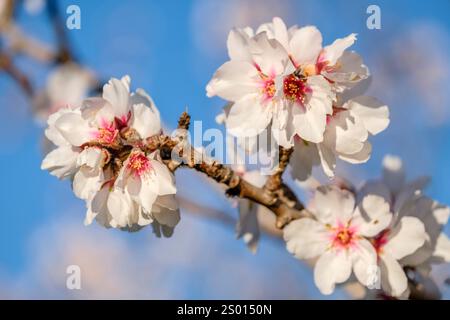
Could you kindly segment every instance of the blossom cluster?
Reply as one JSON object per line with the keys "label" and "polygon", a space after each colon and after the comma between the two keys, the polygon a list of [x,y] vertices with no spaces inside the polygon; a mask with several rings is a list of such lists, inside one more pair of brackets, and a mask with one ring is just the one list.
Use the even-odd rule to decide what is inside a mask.
{"label": "blossom cluster", "polygon": [[389,124],[389,108],[375,98],[362,95],[366,89],[369,77],[369,71],[358,54],[347,50],[356,41],[356,34],[351,34],[326,46],[322,47],[322,35],[315,26],[295,27],[288,28],[280,18],[274,18],[272,22],[261,25],[255,32],[252,28],[233,29],[230,33],[227,41],[229,60],[218,69],[206,88],[208,96],[218,96],[229,101],[225,122],[228,132],[239,138],[257,136],[268,128],[277,143],[286,148],[295,147],[292,162],[294,176],[298,179],[305,180],[309,177],[313,166],[320,165],[328,176],[333,176],[337,158],[352,163],[364,163],[370,158],[371,148],[368,138],[384,130]]}
{"label": "blossom cluster", "polygon": [[[272,140],[289,152],[288,161],[294,178],[302,182],[311,178],[313,166],[321,166],[326,176],[333,177],[337,159],[353,163],[364,163],[370,158],[372,148],[368,138],[383,131],[389,124],[389,108],[373,97],[363,95],[370,80],[369,71],[358,54],[347,49],[356,41],[356,34],[351,34],[326,46],[322,46],[322,34],[313,26],[287,28],[281,18],[274,18],[272,22],[261,25],[255,31],[249,27],[230,31],[227,41],[229,60],[218,69],[206,87],[208,96],[218,96],[228,101],[224,113],[217,118],[238,141],[255,138],[268,131]],[[120,79],[112,78],[103,88],[101,97],[84,98],[96,84],[91,73],[77,64],[68,63],[56,70],[50,77],[48,86],[34,100],[36,113],[45,118],[49,113],[45,135],[56,147],[43,159],[42,168],[59,178],[71,180],[74,194],[86,202],[87,211],[85,223],[90,225],[94,219],[103,226],[133,231],[152,224],[155,233],[170,236],[180,219],[174,174],[162,160],[160,151],[153,142],[163,134],[159,112],[150,96],[142,89],[130,91],[130,78],[126,76]],[[282,229],[288,251],[300,259],[315,260],[314,281],[323,294],[332,294],[336,285],[348,281],[352,275],[364,286],[381,290],[390,297],[407,298],[410,294],[408,269],[428,278],[432,264],[450,261],[450,239],[442,232],[450,214],[450,209],[425,195],[426,177],[407,183],[401,159],[388,155],[383,162],[384,170],[381,180],[368,181],[361,187],[330,185],[319,186],[307,208],[310,217],[297,216]],[[286,196],[266,187],[267,176],[246,166],[240,152],[226,148],[230,157],[237,160],[231,165],[233,181],[245,181],[273,198],[270,203],[243,195],[238,199],[239,217],[236,230],[252,252],[256,251],[260,234],[258,217],[271,209],[274,201]],[[268,151],[255,142],[259,153]],[[243,148],[244,154],[250,150]],[[280,189],[288,186],[280,184]]]}
{"label": "blossom cluster", "polygon": [[47,138],[57,146],[46,156],[41,167],[59,178],[71,178],[75,195],[87,202],[86,224],[90,224],[94,219],[103,226],[133,230],[152,224],[158,234],[171,235],[173,229],[179,220],[178,206],[174,196],[176,192],[174,176],[162,162],[158,151],[148,147],[148,140],[162,132],[159,112],[149,95],[141,89],[130,93],[130,78],[126,76],[121,79],[112,79],[104,85],[102,97],[89,98],[84,100],[80,106],[67,106],[52,114],[48,119],[48,127],[45,132]]}
{"label": "blossom cluster", "polygon": [[334,186],[322,186],[317,189],[309,208],[314,217],[297,220],[289,224],[284,230],[284,237],[287,243],[287,249],[298,258],[303,259],[318,258],[315,264],[314,273],[315,283],[322,293],[329,294],[333,292],[336,284],[346,282],[352,273],[360,283],[371,289],[381,289],[385,295],[398,298],[407,298],[409,294],[408,280],[405,268],[416,271],[426,278],[429,274],[432,264],[450,261],[450,239],[441,231],[447,222],[450,214],[450,209],[424,195],[423,190],[427,179],[421,178],[406,184],[401,159],[387,155],[384,160],[384,171],[382,179],[365,183],[362,187],[354,191]]}

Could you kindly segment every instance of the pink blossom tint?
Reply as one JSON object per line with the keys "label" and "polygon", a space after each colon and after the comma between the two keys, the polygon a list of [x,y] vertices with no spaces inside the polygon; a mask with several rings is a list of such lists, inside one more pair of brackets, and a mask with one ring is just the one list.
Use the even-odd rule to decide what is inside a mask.
{"label": "pink blossom tint", "polygon": [[387,229],[383,231],[372,240],[372,243],[378,255],[382,253],[383,252],[383,248],[388,242],[389,229]]}
{"label": "pink blossom tint", "polygon": [[337,227],[332,228],[332,232],[331,236],[332,246],[339,249],[345,249],[354,247],[358,238],[356,231],[356,227],[352,226],[345,225],[339,222]]}
{"label": "pink blossom tint", "polygon": [[119,132],[116,128],[115,123],[113,122],[109,122],[104,119],[101,120],[101,125],[98,131],[94,132],[94,139],[96,139],[99,143],[107,145],[113,144],[117,137]]}
{"label": "pink blossom tint", "polygon": [[288,99],[303,105],[305,101],[306,95],[307,94],[312,92],[311,88],[307,86],[305,79],[292,74],[284,78],[283,83],[283,88],[284,96]]}
{"label": "pink blossom tint", "polygon": [[128,161],[127,167],[135,176],[136,177],[140,177],[147,172],[152,169],[151,163],[144,153],[136,152],[130,154],[129,159],[129,163]]}

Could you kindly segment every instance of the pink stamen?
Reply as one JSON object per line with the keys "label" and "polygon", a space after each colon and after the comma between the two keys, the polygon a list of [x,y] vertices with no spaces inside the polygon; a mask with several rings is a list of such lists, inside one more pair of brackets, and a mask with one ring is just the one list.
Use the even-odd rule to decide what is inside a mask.
{"label": "pink stamen", "polygon": [[131,110],[127,115],[123,115],[120,117],[116,117],[115,120],[116,125],[119,130],[121,130],[123,128],[128,126],[128,123],[131,117]]}
{"label": "pink stamen", "polygon": [[129,155],[129,161],[127,167],[135,177],[140,177],[151,170],[153,169],[149,160],[145,155],[144,153],[139,152],[135,152]]}
{"label": "pink stamen", "polygon": [[100,128],[96,131],[93,134],[94,139],[98,141],[98,142],[102,144],[109,145],[114,143],[118,135],[119,131],[117,130],[114,122],[109,122],[105,119],[103,117],[100,121]]}
{"label": "pink stamen", "polygon": [[343,224],[339,222],[337,227],[332,229],[331,238],[332,246],[339,249],[344,249],[351,248],[355,247],[357,238],[356,231],[356,227],[352,226],[348,226]]}
{"label": "pink stamen", "polygon": [[311,88],[306,84],[306,79],[301,78],[292,74],[284,78],[283,83],[283,91],[286,98],[290,100],[298,103],[303,106],[306,98],[306,95],[312,92]]}

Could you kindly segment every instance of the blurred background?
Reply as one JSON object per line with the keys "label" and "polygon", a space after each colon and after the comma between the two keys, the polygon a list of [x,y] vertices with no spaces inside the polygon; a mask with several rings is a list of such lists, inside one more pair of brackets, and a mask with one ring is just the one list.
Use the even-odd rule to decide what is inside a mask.
{"label": "blurred background", "polygon": [[[227,59],[226,38],[231,27],[257,26],[279,15],[289,25],[315,25],[322,31],[325,45],[354,31],[359,39],[353,48],[362,55],[373,76],[369,93],[390,105],[391,124],[387,130],[372,140],[374,150],[369,163],[349,167],[342,163],[338,165],[338,173],[356,184],[380,174],[382,157],[388,153],[403,157],[409,178],[427,174],[433,179],[427,193],[442,203],[450,204],[450,1],[359,1],[217,0],[174,1],[62,0],[55,3],[65,20],[68,5],[78,5],[81,10],[81,29],[65,30],[71,48],[79,63],[90,70],[101,81],[127,74],[131,76],[133,88],[142,87],[153,97],[167,127],[175,127],[178,115],[188,107],[193,120],[202,120],[204,129],[216,127],[215,118],[225,102],[206,97],[205,86],[214,72]],[[68,181],[61,182],[39,168],[45,151],[42,120],[33,113],[34,105],[21,86],[2,71],[0,80],[0,298],[138,298],[171,299],[344,299],[349,297],[347,290],[339,289],[331,296],[325,297],[315,288],[310,267],[291,257],[277,237],[263,235],[257,254],[250,253],[243,242],[235,240],[234,222],[238,214],[232,202],[198,174],[181,170],[176,175],[180,195],[210,209],[201,211],[193,205],[182,208],[182,219],[171,239],[158,239],[149,228],[134,234],[104,229],[94,224],[88,227],[83,226],[85,210],[83,201],[75,199]],[[45,0],[22,1],[15,14],[22,33],[36,40],[51,51],[58,46],[57,36],[47,13]],[[13,62],[29,79],[36,92],[44,90],[55,66],[19,54]],[[82,290],[67,290],[66,285],[66,267],[79,264],[82,275]],[[366,8],[373,3],[381,8],[381,30],[368,30]],[[434,270],[435,279],[441,287],[444,298],[450,298],[450,290],[443,283],[450,275],[448,266]],[[2,48],[13,40],[3,39]]]}

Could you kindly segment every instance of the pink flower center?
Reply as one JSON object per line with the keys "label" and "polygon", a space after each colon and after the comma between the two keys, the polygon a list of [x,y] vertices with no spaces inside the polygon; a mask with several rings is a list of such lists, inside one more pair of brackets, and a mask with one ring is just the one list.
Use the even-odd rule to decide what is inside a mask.
{"label": "pink flower center", "polygon": [[332,234],[331,238],[333,247],[344,249],[354,246],[358,237],[357,237],[355,228],[354,227],[346,226],[339,224],[337,228],[333,228],[332,230]]}
{"label": "pink flower center", "polygon": [[101,120],[101,125],[98,129],[98,130],[93,133],[94,139],[98,141],[100,144],[109,145],[113,144],[116,140],[117,137],[119,133],[114,122],[115,121],[109,122],[104,119]]}
{"label": "pink flower center", "polygon": [[97,135],[97,139],[100,143],[105,144],[112,144],[117,136],[118,132],[118,130],[109,128],[100,128],[98,131]]}
{"label": "pink flower center", "polygon": [[275,83],[273,79],[265,79],[267,80],[263,80],[263,89],[262,89],[264,97],[265,100],[270,99],[272,99],[274,96],[276,91],[275,87]]}
{"label": "pink flower center", "polygon": [[137,153],[132,153],[129,157],[129,161],[127,167],[136,177],[140,177],[141,176],[147,172],[152,169],[152,168],[151,164],[149,160],[145,155],[146,154],[135,152]]}
{"label": "pink flower center", "polygon": [[283,88],[284,96],[288,99],[296,102],[302,104],[305,102],[306,94],[312,92],[310,87],[308,87],[306,83],[306,79],[298,77],[292,74],[284,78],[283,83]]}

